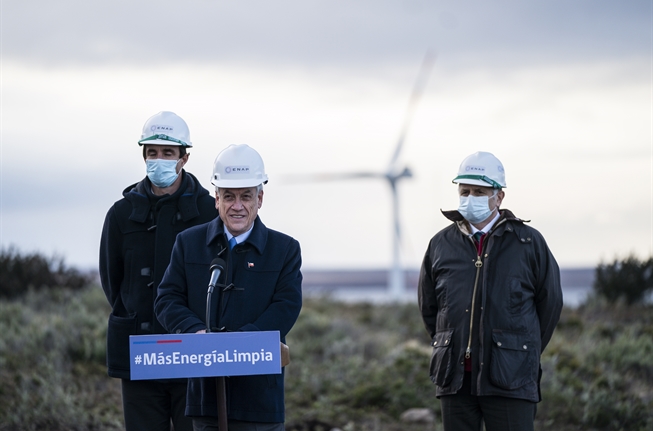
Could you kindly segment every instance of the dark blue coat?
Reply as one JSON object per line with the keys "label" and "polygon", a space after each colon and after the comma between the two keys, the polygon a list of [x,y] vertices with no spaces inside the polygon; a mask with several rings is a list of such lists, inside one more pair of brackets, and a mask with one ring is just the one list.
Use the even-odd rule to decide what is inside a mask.
{"label": "dark blue coat", "polygon": [[[302,276],[300,271],[301,259],[299,242],[289,236],[266,228],[257,216],[252,232],[246,241],[229,250],[222,221],[219,217],[211,222],[186,230],[177,237],[170,264],[159,287],[155,307],[157,318],[170,333],[193,333],[205,328],[207,289],[210,277],[210,262],[220,255],[228,264],[220,279],[220,283],[233,286],[220,296],[217,288],[212,296],[210,325],[232,331],[279,331],[282,341],[293,326],[300,312],[302,300],[301,288]],[[276,375],[242,376],[227,378],[228,419],[256,422],[284,422],[284,373]],[[186,414],[190,416],[217,416],[217,402],[214,378],[189,379]]]}
{"label": "dark blue coat", "polygon": [[146,177],[140,182],[125,188],[122,198],[110,208],[106,216],[101,237],[99,270],[103,289],[112,310],[108,323],[107,340],[107,360],[108,374],[113,377],[130,379],[129,335],[154,334],[166,332],[156,319],[153,310],[157,287],[168,265],[173,245],[178,233],[190,227],[208,222],[217,216],[215,200],[193,175],[182,170],[182,182],[179,189],[172,195],[157,197],[152,196],[150,180]]}

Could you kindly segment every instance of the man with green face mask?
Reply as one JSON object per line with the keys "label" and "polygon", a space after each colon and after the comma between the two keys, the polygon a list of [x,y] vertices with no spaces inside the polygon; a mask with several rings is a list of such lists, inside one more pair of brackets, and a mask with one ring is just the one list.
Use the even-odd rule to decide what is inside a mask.
{"label": "man with green face mask", "polygon": [[484,423],[486,431],[533,431],[536,403],[541,400],[539,387],[541,375],[540,356],[550,339],[560,316],[562,301],[559,268],[542,235],[506,209],[500,209],[506,185],[503,165],[492,153],[476,152],[463,161],[453,182],[458,184],[459,210],[442,212],[453,223],[436,234],[430,241],[421,268],[418,287],[418,301],[423,320],[432,342],[433,350],[430,368],[431,379],[436,385],[436,396],[440,398],[444,431],[479,431]]}
{"label": "man with green face mask", "polygon": [[149,118],[145,124],[138,144],[142,145],[147,177],[123,190],[123,198],[114,204],[107,213],[102,233],[100,249],[100,273],[102,286],[112,309],[108,322],[107,341],[107,368],[110,376],[122,379],[122,396],[126,431],[169,430],[172,421],[175,431],[192,431],[192,421],[184,415],[187,379],[130,381],[129,335],[166,333],[155,317],[153,308],[158,286],[169,263],[172,249],[177,234],[190,227],[208,222],[217,216],[214,199],[195,177],[183,169],[189,159],[188,148],[192,147],[188,126],[183,119],[171,112],[163,111]]}

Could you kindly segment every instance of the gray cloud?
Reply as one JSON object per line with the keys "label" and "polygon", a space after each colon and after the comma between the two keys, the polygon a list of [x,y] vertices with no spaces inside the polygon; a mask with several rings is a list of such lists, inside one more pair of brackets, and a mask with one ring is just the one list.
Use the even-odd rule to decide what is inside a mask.
{"label": "gray cloud", "polygon": [[[402,186],[403,214],[407,233],[417,245],[409,264],[417,263],[431,230],[444,224],[437,208],[449,206],[450,178],[464,152],[482,143],[502,152],[515,167],[511,179],[519,176],[518,160],[533,160],[534,166],[520,178],[527,183],[526,213],[536,215],[561,251],[562,263],[584,264],[594,261],[600,250],[626,250],[631,244],[629,233],[595,247],[565,225],[603,229],[607,226],[590,222],[593,214],[612,214],[603,204],[606,192],[635,208],[648,193],[618,191],[627,169],[648,166],[636,161],[650,159],[648,118],[637,114],[650,108],[651,0],[621,2],[588,0],[439,2],[423,0],[235,1],[188,0],[88,1],[2,0],[0,8],[3,79],[0,191],[3,219],[0,228],[1,241],[66,251],[75,262],[96,263],[97,244],[104,215],[126,186],[144,175],[135,140],[126,147],[112,147],[115,139],[135,139],[143,120],[167,99],[152,86],[170,84],[175,107],[188,114],[192,130],[203,130],[204,142],[237,138],[262,144],[264,133],[271,148],[324,155],[343,150],[342,141],[358,147],[386,142],[368,153],[391,151],[413,80],[427,47],[439,54],[429,87],[419,107],[404,155],[418,175]],[[361,194],[374,196],[374,205],[364,210],[375,216],[337,226],[363,242],[378,241],[378,232],[389,232],[389,223],[378,222],[378,205],[390,205],[387,189],[365,187],[352,194],[347,187],[275,191],[273,181],[265,211],[265,221],[304,240],[308,265],[336,258],[349,264],[376,262],[381,265],[390,254],[381,245],[371,252],[341,256],[341,243],[314,230],[314,226],[333,224],[332,202],[337,200],[340,208],[358,208]],[[243,91],[244,104],[237,91],[203,82],[185,87],[175,81],[205,81],[213,69],[230,78],[245,73],[233,86],[265,93]],[[586,187],[586,178],[572,164],[579,161],[601,165],[601,188]],[[292,87],[292,76],[306,80],[290,93],[334,89],[332,101],[324,90],[311,97],[286,96],[269,77],[281,77],[282,85]],[[191,172],[206,180],[215,152],[201,164],[202,134],[198,134]],[[553,189],[566,191],[556,196],[556,205],[572,210],[576,217],[571,222],[551,212],[549,199],[534,199]],[[619,225],[638,233],[650,231],[650,224],[619,215]],[[281,106],[296,103],[308,105],[283,110],[288,115],[274,124],[263,116]],[[396,128],[387,129],[382,125],[392,104],[398,102]],[[188,65],[179,72],[158,74],[152,65]],[[351,109],[379,108],[377,122]],[[106,133],[100,126],[109,121],[129,131]],[[583,201],[568,191],[576,183]],[[355,167],[370,161],[367,155],[354,162]],[[178,87],[192,90],[182,98]],[[90,79],[80,79],[90,65]],[[608,98],[611,105],[600,104],[600,97]],[[377,132],[390,130],[387,140]],[[333,106],[345,111],[334,116]]]}
{"label": "gray cloud", "polygon": [[91,2],[80,0],[22,2],[17,0],[2,2],[3,58],[39,64],[43,66],[86,63],[166,64],[182,62],[195,63],[242,63],[267,67],[286,65],[297,67],[370,67],[416,60],[429,46],[461,65],[495,65],[587,60],[646,54],[650,51],[651,3],[643,0],[624,2],[602,1],[577,1],[519,2],[515,1],[446,3],[421,0],[387,1],[270,1],[223,2],[198,0],[181,2],[176,0]]}

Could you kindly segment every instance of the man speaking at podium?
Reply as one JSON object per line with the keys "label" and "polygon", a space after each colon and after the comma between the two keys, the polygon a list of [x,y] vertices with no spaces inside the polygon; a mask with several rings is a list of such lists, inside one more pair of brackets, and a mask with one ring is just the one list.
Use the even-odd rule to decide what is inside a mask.
{"label": "man speaking at podium", "polygon": [[[298,317],[301,307],[301,256],[299,243],[287,235],[267,228],[258,216],[263,200],[263,185],[268,181],[263,161],[258,152],[246,145],[230,145],[219,154],[214,163],[212,183],[215,187],[215,202],[220,216],[210,222],[187,230],[178,235],[172,254],[170,264],[159,287],[155,307],[157,318],[170,333],[194,333],[206,331],[207,326],[216,331],[279,331],[282,343]],[[284,369],[281,374],[226,377],[227,416],[229,431],[283,431],[285,417],[284,394]],[[215,378],[190,378],[188,384],[186,415],[192,417],[194,431],[213,431],[219,429],[218,402]],[[211,263],[216,258],[224,259],[225,264],[217,283],[216,291],[207,310],[207,290],[211,276]]]}

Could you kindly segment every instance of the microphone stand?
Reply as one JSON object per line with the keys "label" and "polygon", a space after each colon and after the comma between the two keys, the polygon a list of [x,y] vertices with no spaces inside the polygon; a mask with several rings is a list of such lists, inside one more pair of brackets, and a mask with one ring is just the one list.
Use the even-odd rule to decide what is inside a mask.
{"label": "microphone stand", "polygon": [[[226,385],[224,376],[216,377],[217,406],[218,412],[218,431],[228,431],[227,407],[226,402]],[[211,314],[211,301],[214,288],[213,283],[210,283],[207,291],[206,316],[206,332],[210,334],[211,330],[210,320]],[[222,293],[219,299],[220,303],[222,300]]]}
{"label": "microphone stand", "polygon": [[218,415],[218,427],[219,431],[228,431],[227,409],[226,400],[226,390],[225,377],[221,376],[217,377],[216,384],[217,397]]}

